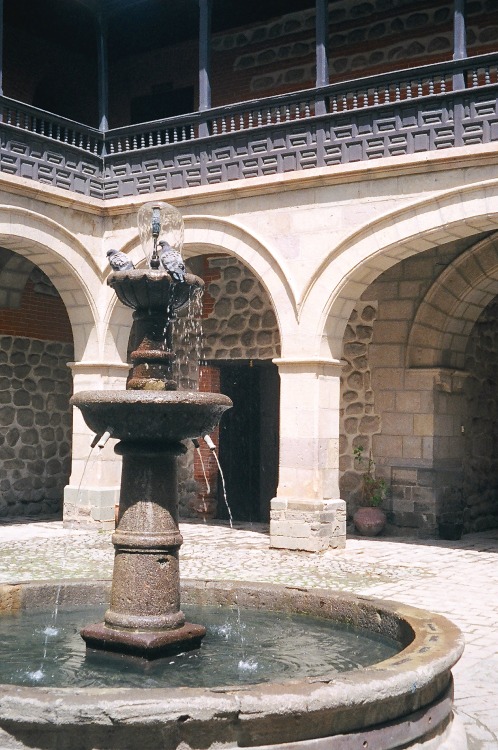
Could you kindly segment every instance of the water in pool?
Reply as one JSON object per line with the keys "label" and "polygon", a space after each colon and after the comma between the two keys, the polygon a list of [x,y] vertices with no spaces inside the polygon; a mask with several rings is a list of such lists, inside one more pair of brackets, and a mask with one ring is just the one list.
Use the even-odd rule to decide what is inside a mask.
{"label": "water in pool", "polygon": [[400,645],[390,639],[318,618],[247,609],[240,611],[224,607],[187,607],[183,609],[189,622],[202,622],[208,629],[200,649],[151,662],[100,652],[90,652],[86,656],[85,645],[79,634],[81,627],[91,622],[102,621],[104,608],[91,607],[72,611],[37,612],[0,616],[0,683],[62,687],[209,687],[277,681],[349,670],[379,662],[399,652]]}

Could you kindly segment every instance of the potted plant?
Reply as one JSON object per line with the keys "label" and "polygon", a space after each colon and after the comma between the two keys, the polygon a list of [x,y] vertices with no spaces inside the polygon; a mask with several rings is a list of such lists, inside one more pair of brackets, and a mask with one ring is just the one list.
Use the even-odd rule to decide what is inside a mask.
{"label": "potted plant", "polygon": [[382,532],[386,523],[386,515],[380,506],[388,494],[388,484],[384,479],[375,477],[375,464],[370,453],[369,457],[365,459],[363,446],[356,446],[354,450],[354,459],[357,466],[365,469],[362,474],[361,504],[353,516],[354,525],[359,533],[366,536],[376,536]]}

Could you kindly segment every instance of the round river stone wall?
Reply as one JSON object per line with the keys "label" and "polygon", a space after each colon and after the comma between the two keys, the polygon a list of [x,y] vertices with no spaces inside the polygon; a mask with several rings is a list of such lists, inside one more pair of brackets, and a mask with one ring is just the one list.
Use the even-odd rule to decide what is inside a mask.
{"label": "round river stone wall", "polygon": [[219,278],[208,284],[207,292],[214,300],[213,310],[208,317],[203,320],[203,358],[207,360],[252,359],[270,359],[280,356],[280,338],[276,318],[267,293],[263,286],[248,269],[232,257],[209,259],[209,268],[219,270]]}
{"label": "round river stone wall", "polygon": [[62,506],[63,488],[68,482],[70,472],[72,420],[69,399],[72,389],[72,377],[66,363],[74,359],[72,344],[9,336],[0,336],[0,517],[50,515],[59,512]]}
{"label": "round river stone wall", "polygon": [[[372,436],[380,431],[380,417],[375,408],[374,393],[371,383],[371,371],[368,359],[368,346],[373,336],[373,325],[377,315],[377,302],[359,302],[350,317],[344,336],[343,359],[346,363],[341,373],[341,396],[340,469],[341,473],[340,482],[341,496],[348,502],[348,515],[352,515],[360,503],[362,491],[362,474],[365,472],[372,446]],[[363,460],[360,464],[354,457],[354,448],[363,447]]]}

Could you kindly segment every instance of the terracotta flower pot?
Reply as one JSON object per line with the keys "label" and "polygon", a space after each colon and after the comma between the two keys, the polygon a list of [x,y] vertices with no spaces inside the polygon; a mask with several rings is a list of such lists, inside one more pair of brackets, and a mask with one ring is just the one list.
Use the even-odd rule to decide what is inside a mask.
{"label": "terracotta flower pot", "polygon": [[383,510],[378,507],[360,507],[355,513],[353,517],[354,524],[357,530],[361,535],[368,536],[378,536],[383,530],[386,523],[386,516]]}

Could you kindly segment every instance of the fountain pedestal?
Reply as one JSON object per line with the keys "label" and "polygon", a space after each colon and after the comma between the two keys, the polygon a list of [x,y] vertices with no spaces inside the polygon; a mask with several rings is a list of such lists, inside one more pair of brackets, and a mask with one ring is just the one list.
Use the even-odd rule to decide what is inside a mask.
{"label": "fountain pedestal", "polygon": [[104,623],[86,626],[80,633],[89,648],[119,651],[152,659],[164,654],[197,647],[206,631],[203,626],[185,622],[185,618],[180,608],[179,550],[183,540],[178,527],[177,469],[176,458],[187,449],[180,443],[137,443],[122,440],[114,450],[123,456],[122,485],[117,529],[112,538],[115,549],[115,555],[110,607],[105,614]]}

